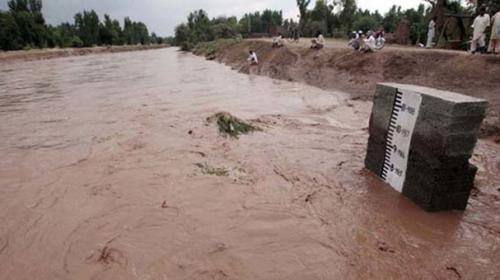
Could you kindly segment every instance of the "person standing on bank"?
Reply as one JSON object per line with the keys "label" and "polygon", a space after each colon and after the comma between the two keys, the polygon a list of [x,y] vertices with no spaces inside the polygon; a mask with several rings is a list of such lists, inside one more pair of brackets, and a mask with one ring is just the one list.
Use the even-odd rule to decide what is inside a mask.
{"label": "person standing on bank", "polygon": [[486,52],[485,48],[486,44],[486,33],[485,35],[486,30],[490,25],[490,15],[486,14],[486,10],[483,6],[480,10],[479,15],[475,19],[472,27],[474,31],[473,34],[473,38],[471,44],[471,53],[474,54],[476,53],[479,44],[479,50],[482,54]]}
{"label": "person standing on bank", "polygon": [[431,20],[428,27],[427,41],[426,48],[428,48],[428,49],[433,47],[433,41],[435,36],[436,26],[437,17],[435,15]]}
{"label": "person standing on bank", "polygon": [[497,49],[500,49],[499,47],[500,43],[500,4],[497,9],[497,13],[492,17],[492,30],[491,34],[489,50],[488,51],[494,54],[498,53],[497,52]]}

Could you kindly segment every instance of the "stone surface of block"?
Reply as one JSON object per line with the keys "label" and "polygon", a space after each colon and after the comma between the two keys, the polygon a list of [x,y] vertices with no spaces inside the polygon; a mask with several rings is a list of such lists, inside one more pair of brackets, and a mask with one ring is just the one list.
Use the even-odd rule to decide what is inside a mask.
{"label": "stone surface of block", "polygon": [[383,178],[399,191],[394,180],[395,173],[403,178],[401,192],[423,208],[429,211],[436,211],[456,209],[465,210],[477,169],[468,163],[477,142],[477,135],[486,113],[487,101],[455,93],[417,86],[388,83],[378,84],[375,94],[369,130],[370,135],[365,162],[365,167]]}

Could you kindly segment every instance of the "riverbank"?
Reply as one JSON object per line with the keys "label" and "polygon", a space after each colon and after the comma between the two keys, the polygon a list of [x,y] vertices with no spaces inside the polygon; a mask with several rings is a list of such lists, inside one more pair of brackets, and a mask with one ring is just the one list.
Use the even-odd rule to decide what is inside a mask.
{"label": "riverbank", "polygon": [[169,47],[168,45],[136,45],[132,46],[117,46],[105,47],[83,48],[73,48],[61,49],[57,48],[49,49],[36,49],[25,51],[12,51],[6,52],[0,51],[0,63],[8,62],[23,61],[41,60],[73,56],[80,56],[92,54],[107,53],[138,51],[144,50],[159,49]]}
{"label": "riverbank", "polygon": [[[294,44],[289,44],[283,48],[273,49],[269,41],[261,40],[245,40],[238,43],[223,43],[215,46],[197,48],[194,53],[200,55],[204,55],[227,65],[241,72],[268,76],[275,79],[301,82],[328,90],[339,90],[349,93],[352,99],[371,100],[376,84],[380,82],[394,82],[412,84],[457,92],[472,96],[486,99],[490,102],[490,106],[487,118],[484,122],[481,133],[482,138],[492,138],[496,143],[500,142],[500,96],[498,92],[500,88],[500,57],[479,55],[475,56],[462,52],[389,47],[380,52],[365,54],[361,54],[339,44],[332,43],[322,50],[317,51],[307,48],[304,43]],[[259,57],[260,65],[250,67],[246,61],[247,54],[250,49],[256,51]]]}

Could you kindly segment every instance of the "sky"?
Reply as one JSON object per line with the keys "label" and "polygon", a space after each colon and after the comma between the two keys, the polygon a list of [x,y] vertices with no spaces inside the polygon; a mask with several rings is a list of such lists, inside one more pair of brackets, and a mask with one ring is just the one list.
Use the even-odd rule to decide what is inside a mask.
{"label": "sky", "polygon": [[[298,14],[295,0],[43,0],[43,10],[46,21],[53,25],[68,21],[72,22],[74,14],[81,11],[93,9],[101,16],[106,13],[121,21],[125,16],[129,16],[132,20],[144,22],[151,31],[161,36],[168,36],[173,35],[175,26],[184,21],[189,12],[201,8],[208,12],[210,17],[235,15],[239,17],[248,12],[269,9],[282,10],[285,18],[296,18]],[[359,7],[373,11],[378,10],[382,13],[387,12],[392,5],[396,4],[406,8],[417,7],[424,0],[357,0]],[[0,9],[6,10],[8,0],[0,0]]]}

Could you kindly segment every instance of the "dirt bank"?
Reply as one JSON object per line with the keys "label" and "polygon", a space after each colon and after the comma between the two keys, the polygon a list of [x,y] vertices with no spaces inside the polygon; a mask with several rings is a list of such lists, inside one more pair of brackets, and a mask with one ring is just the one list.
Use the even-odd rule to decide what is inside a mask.
{"label": "dirt bank", "polygon": [[6,52],[0,51],[0,63],[18,61],[26,61],[50,59],[62,57],[75,56],[80,56],[92,54],[124,52],[145,50],[154,49],[158,49],[168,47],[167,45],[138,45],[136,46],[121,46],[105,47],[83,48],[73,48],[61,49],[57,48],[51,49],[40,49],[25,51],[14,51]]}
{"label": "dirt bank", "polygon": [[[234,44],[222,44],[211,57],[242,72],[269,76],[278,79],[302,82],[325,89],[341,90],[350,93],[353,99],[370,100],[374,92],[375,85],[380,82],[393,82],[406,83],[453,91],[486,99],[490,102],[489,114],[483,126],[482,137],[493,137],[496,142],[500,142],[500,57],[486,56],[474,56],[459,52],[427,51],[415,51],[403,48],[389,48],[380,52],[368,54],[360,54],[347,48],[328,47],[320,51],[316,51],[306,48],[303,44],[293,45],[278,49],[273,49],[270,42],[259,40],[252,40]],[[260,65],[255,67],[249,67],[245,59],[250,48],[254,50],[259,54]],[[204,54],[202,50],[198,50],[196,54]]]}

